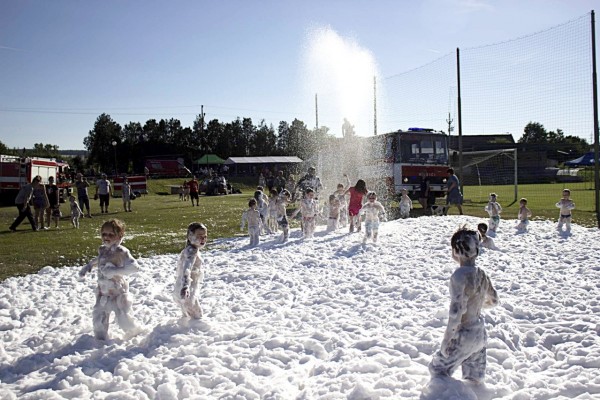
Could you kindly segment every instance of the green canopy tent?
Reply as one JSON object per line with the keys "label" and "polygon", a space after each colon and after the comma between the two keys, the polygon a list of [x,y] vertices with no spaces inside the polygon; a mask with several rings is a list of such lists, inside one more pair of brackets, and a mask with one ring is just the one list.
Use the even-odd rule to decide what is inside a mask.
{"label": "green canopy tent", "polygon": [[222,164],[226,161],[225,160],[214,154],[206,154],[194,161],[194,164],[201,165],[218,165]]}

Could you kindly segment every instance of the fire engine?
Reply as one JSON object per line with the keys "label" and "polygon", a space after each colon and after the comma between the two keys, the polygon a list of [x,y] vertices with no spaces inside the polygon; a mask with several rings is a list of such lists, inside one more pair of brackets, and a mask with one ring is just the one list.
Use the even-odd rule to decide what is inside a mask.
{"label": "fire engine", "polygon": [[70,190],[70,184],[64,177],[68,164],[51,158],[29,157],[24,157],[5,155],[0,155],[0,193],[4,196],[16,195],[21,187],[26,184],[31,182],[33,177],[40,175],[44,184],[48,183],[48,177],[55,177],[55,183],[59,186],[61,202],[67,197]]}
{"label": "fire engine", "polygon": [[366,147],[371,151],[365,165],[361,170],[361,176],[364,176],[368,188],[374,188],[386,201],[397,199],[401,196],[401,189],[407,189],[409,196],[413,199],[418,198],[420,192],[421,174],[425,173],[430,183],[430,193],[436,197],[445,197],[447,189],[447,170],[449,166],[448,145],[448,137],[445,133],[423,128],[410,128],[406,131],[400,130],[368,138],[371,145]]}

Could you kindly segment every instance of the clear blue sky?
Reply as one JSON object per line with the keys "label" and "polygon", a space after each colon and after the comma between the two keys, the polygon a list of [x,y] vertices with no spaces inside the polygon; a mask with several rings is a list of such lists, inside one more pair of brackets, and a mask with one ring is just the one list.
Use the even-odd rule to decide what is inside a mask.
{"label": "clear blue sky", "polygon": [[[191,126],[202,104],[208,120],[216,118],[225,123],[238,117],[251,117],[256,125],[262,118],[276,127],[280,120],[302,119],[310,128],[315,125],[314,93],[321,89],[313,87],[315,68],[307,65],[316,32],[328,31],[348,46],[350,52],[372,59],[379,77],[388,77],[417,67],[455,50],[500,42],[542,30],[582,16],[599,4],[595,1],[457,0],[403,1],[399,0],[207,1],[83,1],[5,0],[0,2],[0,140],[10,147],[32,147],[34,143],[54,144],[63,149],[84,149],[83,142],[99,114],[105,112],[122,125],[132,121],[144,123],[149,119],[178,118],[184,126]],[[343,117],[337,116],[319,122],[337,133]]]}

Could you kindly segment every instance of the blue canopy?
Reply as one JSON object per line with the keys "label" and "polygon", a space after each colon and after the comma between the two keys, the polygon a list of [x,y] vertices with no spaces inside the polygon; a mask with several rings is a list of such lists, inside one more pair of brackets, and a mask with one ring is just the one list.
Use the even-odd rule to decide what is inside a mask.
{"label": "blue canopy", "polygon": [[567,161],[563,164],[566,166],[571,167],[578,167],[593,166],[594,164],[594,152],[588,152],[582,156],[573,160]]}

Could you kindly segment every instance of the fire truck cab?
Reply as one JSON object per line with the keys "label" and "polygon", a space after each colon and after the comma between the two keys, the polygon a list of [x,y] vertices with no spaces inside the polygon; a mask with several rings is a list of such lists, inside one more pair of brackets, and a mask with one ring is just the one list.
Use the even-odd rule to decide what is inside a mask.
{"label": "fire truck cab", "polygon": [[26,184],[31,182],[34,177],[38,175],[42,177],[42,183],[46,184],[50,176],[55,177],[55,182],[59,188],[61,201],[68,196],[70,189],[70,184],[65,178],[65,174],[68,164],[51,158],[29,157],[24,157],[5,155],[0,155],[0,194],[5,196],[16,195],[21,187]]}
{"label": "fire truck cab", "polygon": [[447,189],[447,170],[449,166],[448,143],[448,137],[445,133],[423,128],[410,128],[406,131],[400,130],[382,135],[371,137],[370,156],[361,174],[366,177],[367,186],[375,189],[389,200],[399,199],[402,189],[406,189],[410,197],[414,199],[418,198],[420,193],[421,175],[425,174],[429,179],[431,193],[436,197],[445,197]]}

